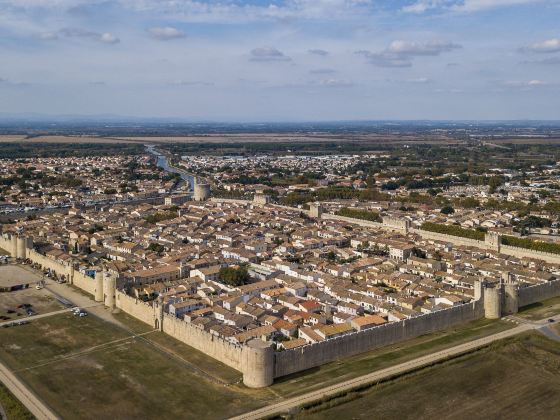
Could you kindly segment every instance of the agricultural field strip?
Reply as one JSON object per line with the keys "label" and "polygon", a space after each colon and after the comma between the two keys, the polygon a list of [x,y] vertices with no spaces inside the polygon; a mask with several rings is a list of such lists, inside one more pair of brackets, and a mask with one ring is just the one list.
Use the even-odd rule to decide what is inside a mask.
{"label": "agricultural field strip", "polygon": [[296,397],[238,416],[231,419],[234,420],[244,420],[257,419],[287,412],[291,409],[322,398],[332,396],[345,391],[349,391],[357,387],[377,382],[387,378],[442,361],[448,358],[460,355],[490,344],[496,341],[516,335],[534,329],[540,329],[543,325],[522,324],[512,329],[466,343],[387,368],[356,378]]}

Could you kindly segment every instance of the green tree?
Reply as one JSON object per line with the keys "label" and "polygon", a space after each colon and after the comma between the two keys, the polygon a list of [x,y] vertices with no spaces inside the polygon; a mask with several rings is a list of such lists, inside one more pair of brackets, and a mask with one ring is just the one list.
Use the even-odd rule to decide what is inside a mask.
{"label": "green tree", "polygon": [[442,207],[440,211],[442,214],[449,215],[455,213],[455,211],[453,207],[449,205],[445,205],[447,206]]}
{"label": "green tree", "polygon": [[227,267],[221,268],[219,272],[219,276],[223,283],[235,287],[240,286],[246,284],[249,280],[249,276],[247,268],[245,265],[241,265],[238,267]]}

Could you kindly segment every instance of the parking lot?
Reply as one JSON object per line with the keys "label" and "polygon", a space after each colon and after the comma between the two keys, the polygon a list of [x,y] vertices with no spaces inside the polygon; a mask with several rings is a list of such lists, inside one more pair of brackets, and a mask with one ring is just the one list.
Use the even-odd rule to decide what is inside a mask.
{"label": "parking lot", "polygon": [[53,294],[44,288],[39,290],[35,288],[36,283],[42,278],[39,275],[29,271],[21,266],[15,265],[2,265],[0,268],[0,287],[12,286],[20,284],[30,284],[29,288],[25,289],[8,292],[0,292],[0,322],[15,320],[21,320],[31,315],[43,314],[59,310],[65,308],[63,304],[59,302]]}

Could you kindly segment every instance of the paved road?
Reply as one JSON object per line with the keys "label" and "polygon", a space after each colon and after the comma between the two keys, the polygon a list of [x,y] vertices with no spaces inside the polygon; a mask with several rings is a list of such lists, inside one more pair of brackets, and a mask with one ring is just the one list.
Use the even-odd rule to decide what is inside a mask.
{"label": "paved road", "polygon": [[5,411],[2,405],[0,403],[0,419],[3,420],[7,420],[7,416]]}
{"label": "paved road", "polygon": [[124,327],[124,325],[114,318],[109,309],[105,308],[102,303],[96,303],[87,295],[85,295],[69,286],[65,284],[60,284],[51,280],[46,283],[45,288],[52,293],[63,298],[82,308],[88,308],[88,310],[91,314],[96,316],[107,322],[111,323],[120,327]]}
{"label": "paved road", "polygon": [[288,412],[292,409],[311,402],[345,391],[349,391],[357,387],[377,382],[413,370],[430,365],[436,362],[442,361],[450,357],[457,356],[487,345],[499,340],[506,338],[534,329],[542,328],[542,325],[536,325],[524,323],[512,329],[466,343],[427,355],[359,377],[293,398],[235,417],[231,420],[239,420],[260,419],[266,417]]}
{"label": "paved road", "polygon": [[[538,332],[544,335],[550,339],[560,342],[560,334],[551,327],[560,321],[560,315],[553,316],[545,318],[540,320],[534,321],[514,315],[512,315],[505,318],[513,321],[519,324],[525,324],[533,326]],[[550,322],[552,319],[554,323]]]}
{"label": "paved road", "polygon": [[14,374],[1,363],[0,364],[0,380],[20,402],[27,407],[28,410],[39,420],[55,420],[60,418],[52,411],[21,382]]}

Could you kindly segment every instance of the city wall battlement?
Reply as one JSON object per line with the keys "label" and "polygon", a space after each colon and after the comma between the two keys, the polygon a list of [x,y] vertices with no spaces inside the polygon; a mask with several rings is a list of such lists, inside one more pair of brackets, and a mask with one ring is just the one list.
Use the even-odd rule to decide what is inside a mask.
{"label": "city wall battlement", "polygon": [[[429,333],[442,330],[452,326],[486,317],[500,317],[508,311],[517,311],[517,308],[560,295],[560,280],[519,288],[516,284],[508,283],[497,286],[479,284],[479,290],[475,292],[475,301],[443,310],[349,334],[292,350],[276,352],[268,342],[255,339],[243,345],[235,344],[208,332],[188,322],[165,313],[160,302],[146,303],[117,290],[118,279],[115,273],[99,270],[94,278],[80,272],[70,263],[50,258],[33,249],[32,239],[3,233],[0,237],[0,246],[19,258],[26,258],[39,266],[65,278],[68,282],[94,296],[96,301],[102,302],[110,308],[116,308],[229,366],[243,373],[244,383],[250,387],[263,387],[271,385],[275,378],[306,370],[327,363]],[[484,248],[480,241],[476,241],[478,247]],[[372,222],[362,221],[370,227]],[[21,250],[21,243],[25,244],[25,249]],[[20,248],[16,245],[20,238]],[[437,234],[438,241],[442,234]]]}
{"label": "city wall battlement", "polygon": [[518,293],[519,307],[521,307],[529,305],[549,299],[560,295],[560,280],[554,280],[546,283],[519,288]]}
{"label": "city wall battlement", "polygon": [[484,310],[481,300],[470,303],[396,322],[386,324],[358,332],[348,334],[321,342],[286,351],[275,353],[275,378],[316,367],[330,362],[393,344],[428,333],[442,330],[455,325],[475,320],[484,317]]}

